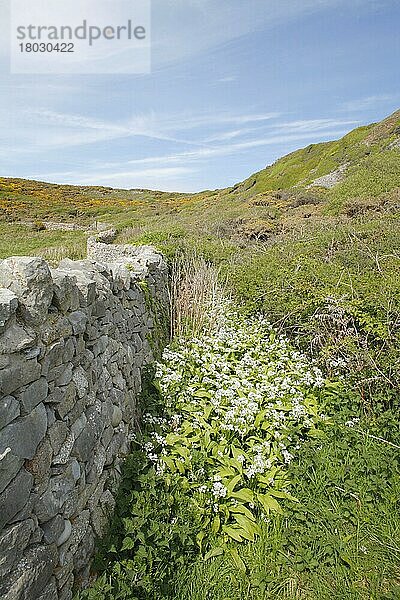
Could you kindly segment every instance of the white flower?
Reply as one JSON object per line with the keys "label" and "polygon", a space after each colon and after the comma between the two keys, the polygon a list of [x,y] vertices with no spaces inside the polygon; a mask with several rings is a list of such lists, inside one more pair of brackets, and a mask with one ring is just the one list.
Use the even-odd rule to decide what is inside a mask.
{"label": "white flower", "polygon": [[226,497],[227,493],[227,488],[219,481],[217,481],[213,483],[211,491],[213,495],[217,498],[222,498]]}

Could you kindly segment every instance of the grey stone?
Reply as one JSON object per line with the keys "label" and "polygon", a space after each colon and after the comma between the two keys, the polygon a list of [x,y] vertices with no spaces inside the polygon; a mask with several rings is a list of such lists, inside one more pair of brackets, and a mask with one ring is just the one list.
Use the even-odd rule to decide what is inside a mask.
{"label": "grey stone", "polygon": [[89,383],[84,370],[81,366],[75,369],[73,373],[73,380],[75,384],[78,397],[83,398],[87,392],[89,387]]}
{"label": "grey stone", "polygon": [[72,327],[67,317],[62,316],[58,315],[49,315],[49,318],[41,328],[41,337],[43,342],[48,345],[54,342],[58,341],[62,338],[69,337],[72,333]]}
{"label": "grey stone", "polygon": [[0,337],[0,354],[8,354],[23,351],[31,347],[35,344],[37,337],[35,332],[27,326],[23,327],[15,323],[11,323]]}
{"label": "grey stone", "polygon": [[113,408],[112,421],[112,425],[115,429],[121,423],[122,419],[122,413],[121,409],[117,406],[114,406]]}
{"label": "grey stone", "polygon": [[5,326],[11,317],[16,313],[18,306],[18,297],[11,291],[9,289],[1,288],[0,291],[0,335],[3,331]]}
{"label": "grey stone", "polygon": [[60,533],[56,541],[56,543],[58,547],[62,545],[69,540],[70,537],[72,532],[72,525],[70,520],[66,520],[62,519],[62,525]]}
{"label": "grey stone", "polygon": [[10,257],[0,262],[0,285],[11,290],[18,296],[22,315],[28,324],[39,324],[45,321],[53,296],[53,284],[49,268],[47,264],[43,259],[35,257]]}
{"label": "grey stone", "polygon": [[36,600],[58,600],[58,592],[56,582],[54,578],[52,578],[46,587],[40,595],[41,596],[38,596]]}
{"label": "grey stone", "polygon": [[76,335],[85,332],[87,323],[87,316],[83,312],[79,311],[75,311],[68,316],[69,320],[72,326],[73,332]]}
{"label": "grey stone", "polygon": [[64,518],[60,515],[56,515],[54,518],[42,525],[43,532],[44,536],[44,541],[48,544],[56,543],[58,546],[57,542],[64,530]]}
{"label": "grey stone", "polygon": [[74,342],[72,338],[69,338],[65,344],[65,346],[63,356],[62,358],[65,363],[71,362],[75,354],[75,346]]}
{"label": "grey stone", "polygon": [[34,524],[33,520],[29,519],[6,528],[0,537],[0,577],[3,578],[11,571],[14,565],[21,557],[29,543],[33,529]]}
{"label": "grey stone", "polygon": [[33,459],[25,462],[25,467],[34,477],[35,485],[40,485],[44,481],[48,475],[52,461],[53,452],[49,437],[46,437],[40,444]]}
{"label": "grey stone", "polygon": [[53,425],[49,428],[48,433],[54,454],[58,455],[63,444],[67,438],[69,430],[67,425],[65,422],[57,420]]}
{"label": "grey stone", "polygon": [[74,384],[70,382],[70,384],[60,389],[63,395],[63,399],[56,407],[56,411],[60,419],[64,419],[68,413],[72,410],[76,400],[76,389]]}
{"label": "grey stone", "polygon": [[72,380],[73,371],[73,367],[72,362],[68,364],[57,367],[50,372],[50,376],[54,377],[56,386],[65,386],[69,384]]}
{"label": "grey stone", "polygon": [[40,523],[44,523],[55,517],[61,509],[61,505],[60,500],[50,491],[52,490],[47,490],[44,494],[37,498],[34,504],[34,510],[37,517]]}
{"label": "grey stone", "polygon": [[21,405],[25,414],[29,413],[39,404],[45,401],[47,397],[48,393],[48,384],[46,379],[42,377],[28,386],[18,397],[21,403]]}
{"label": "grey stone", "polygon": [[19,354],[12,354],[7,357],[7,364],[4,368],[0,370],[0,394],[6,395],[11,394],[21,387],[26,385],[39,378],[40,374],[40,365],[35,359],[31,360],[27,360]]}
{"label": "grey stone", "polygon": [[47,374],[49,370],[55,367],[60,365],[63,361],[64,350],[65,348],[64,340],[60,340],[52,343],[48,348],[45,356],[42,362],[42,372]]}
{"label": "grey stone", "polygon": [[4,452],[9,447],[15,455],[21,458],[32,459],[35,454],[39,444],[46,434],[47,426],[47,415],[46,410],[43,404],[39,404],[29,415],[10,424],[0,432],[0,453]]}
{"label": "grey stone", "polygon": [[78,291],[76,287],[75,278],[67,275],[56,270],[51,270],[54,286],[54,297],[53,301],[56,307],[62,312],[66,312],[72,309],[77,308],[78,304],[78,298],[77,297]]}
{"label": "grey stone", "polygon": [[16,418],[20,415],[20,409],[19,402],[12,396],[4,396],[0,401],[0,430],[2,429],[10,423]]}
{"label": "grey stone", "polygon": [[22,466],[24,461],[20,458],[16,456],[12,453],[10,448],[7,448],[0,456],[0,493],[5,489],[18,473]]}
{"label": "grey stone", "polygon": [[25,506],[29,498],[33,483],[33,479],[32,475],[23,469],[0,495],[0,530]]}
{"label": "grey stone", "polygon": [[55,544],[50,546],[40,546],[33,548],[26,553],[11,576],[9,581],[4,582],[2,588],[2,600],[36,600],[48,583],[52,575],[57,562],[57,553]]}

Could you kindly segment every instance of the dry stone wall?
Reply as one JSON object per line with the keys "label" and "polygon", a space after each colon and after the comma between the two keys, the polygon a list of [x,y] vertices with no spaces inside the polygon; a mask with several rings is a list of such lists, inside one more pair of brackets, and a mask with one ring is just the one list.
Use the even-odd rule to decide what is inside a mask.
{"label": "dry stone wall", "polygon": [[[130,437],[135,428],[137,401],[141,388],[142,371],[153,359],[154,349],[166,332],[168,308],[167,268],[161,255],[149,247],[110,246],[91,238],[88,243],[88,260],[74,262],[66,259],[53,271],[42,258],[14,257],[0,261],[0,599],[5,600],[71,600],[73,587],[78,587],[87,580],[96,537],[103,535],[113,509],[120,476],[120,465],[129,448]],[[102,240],[109,241],[113,236],[102,234]]]}

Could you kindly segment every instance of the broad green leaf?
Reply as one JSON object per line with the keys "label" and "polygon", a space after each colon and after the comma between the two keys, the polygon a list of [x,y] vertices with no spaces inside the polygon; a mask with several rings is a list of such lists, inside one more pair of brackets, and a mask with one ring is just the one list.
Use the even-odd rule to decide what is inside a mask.
{"label": "broad green leaf", "polygon": [[241,488],[243,489],[237,491],[230,494],[230,497],[241,500],[245,502],[253,502],[254,498],[254,494],[253,491],[247,488]]}
{"label": "broad green leaf", "polygon": [[162,457],[162,458],[165,463],[170,470],[174,473],[176,472],[176,468],[174,460],[172,458],[165,456]]}
{"label": "broad green leaf", "polygon": [[257,494],[257,498],[267,514],[269,514],[269,510],[274,511],[280,513],[278,514],[282,514],[282,510],[279,504],[275,498],[268,494]]}
{"label": "broad green leaf", "polygon": [[213,521],[211,528],[212,533],[217,534],[220,529],[220,524],[221,526],[219,514],[218,516],[217,514]]}
{"label": "broad green leaf", "polygon": [[242,542],[243,539],[238,530],[239,529],[228,526],[223,526],[223,532],[236,541],[241,542]]}
{"label": "broad green leaf", "polygon": [[235,486],[238,484],[241,479],[241,475],[237,475],[232,479],[230,481],[227,485],[228,494],[231,494],[234,490]]}
{"label": "broad green leaf", "polygon": [[241,513],[247,516],[247,517],[253,521],[256,521],[256,519],[252,512],[244,505],[243,504],[239,504],[239,505],[233,507],[229,507],[231,513]]}
{"label": "broad green leaf", "polygon": [[247,568],[244,562],[239,555],[239,554],[236,548],[232,548],[229,552],[235,565],[238,569],[240,571],[243,573],[247,573]]}
{"label": "broad green leaf", "polygon": [[196,398],[205,398],[210,399],[211,397],[211,393],[203,389],[198,389],[193,393],[193,397]]}
{"label": "broad green leaf", "polygon": [[239,513],[232,514],[239,525],[241,527],[247,532],[251,535],[258,534],[260,533],[260,530],[256,523],[244,515]]}
{"label": "broad green leaf", "polygon": [[300,501],[289,493],[277,490],[276,490],[272,488],[272,489],[269,490],[269,494],[277,498],[286,499],[293,501],[298,503]]}
{"label": "broad green leaf", "polygon": [[212,558],[222,555],[224,552],[223,548],[219,547],[216,547],[207,552],[205,556],[204,557],[204,561],[210,560]]}
{"label": "broad green leaf", "polygon": [[122,550],[130,550],[134,547],[135,543],[133,539],[130,537],[125,537],[122,543],[121,551]]}

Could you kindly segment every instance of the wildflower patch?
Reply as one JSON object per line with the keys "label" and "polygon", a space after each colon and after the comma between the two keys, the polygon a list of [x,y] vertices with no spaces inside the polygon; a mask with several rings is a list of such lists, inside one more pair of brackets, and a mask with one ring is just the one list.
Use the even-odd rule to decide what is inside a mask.
{"label": "wildflower patch", "polygon": [[319,409],[325,391],[326,383],[319,369],[297,351],[262,318],[245,319],[228,311],[213,330],[193,339],[178,341],[164,351],[163,358],[157,366],[155,383],[159,391],[163,406],[163,415],[147,413],[143,417],[147,425],[143,449],[152,465],[156,476],[172,489],[184,490],[202,526],[196,541],[205,550],[213,537],[221,538],[222,543],[232,540],[239,542],[246,540],[253,541],[259,532],[260,519],[269,519],[273,513],[282,512],[283,501],[296,501],[286,470],[306,438],[322,435],[319,426],[324,418]]}

